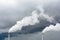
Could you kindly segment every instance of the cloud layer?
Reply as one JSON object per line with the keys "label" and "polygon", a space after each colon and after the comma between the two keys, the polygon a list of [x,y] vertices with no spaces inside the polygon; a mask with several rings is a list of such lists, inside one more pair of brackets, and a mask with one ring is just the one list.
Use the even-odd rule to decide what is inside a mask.
{"label": "cloud layer", "polygon": [[[30,16],[31,15],[31,13],[33,10],[36,10],[37,5],[40,5],[38,4],[40,1],[37,0],[35,1],[35,0],[26,0],[25,2],[24,0],[19,1],[19,0],[18,1],[16,0],[13,4],[12,3],[10,3],[10,0],[9,3],[6,2],[7,0],[5,1],[4,0],[0,0],[0,34],[3,34],[4,32],[7,32],[9,28],[12,27],[14,24],[16,24],[16,21],[21,20],[22,18],[26,16]],[[21,32],[19,31],[21,33],[23,34],[23,33],[34,33],[34,32],[38,32],[38,31],[41,32],[45,27],[48,26],[52,24],[53,25],[53,24],[55,25],[56,24],[56,21],[59,23],[60,23],[60,11],[59,10],[60,10],[60,6],[59,3],[60,3],[60,0],[46,0],[46,2],[44,4],[43,8],[45,11],[44,12],[45,14],[41,14],[42,15],[42,18],[39,18],[40,19],[39,21],[41,22],[35,25],[31,26],[29,25],[29,26],[25,27],[22,28]],[[53,22],[51,21],[52,23],[49,22],[49,21],[47,21],[47,19],[44,18],[45,17],[44,15],[46,14],[46,15],[49,15],[48,19],[49,19],[49,17],[52,19],[51,17],[52,16],[56,21],[53,21]],[[3,38],[1,38],[2,36],[0,38],[3,40]],[[6,37],[3,36],[5,39]],[[17,5],[15,5],[17,3]],[[11,0],[12,1],[12,0]],[[14,0],[13,1],[14,1]],[[18,2],[18,3],[17,2]],[[43,19],[43,20],[42,20]],[[29,26],[30,26],[30,27]],[[40,40],[40,39],[39,40]]]}
{"label": "cloud layer", "polygon": [[[5,5],[6,4],[8,3],[6,2],[7,0],[5,1],[4,0],[1,0],[2,2],[0,2],[0,9],[1,11],[0,11],[0,28],[4,30],[9,28],[12,26],[16,23],[16,21],[20,20],[21,18],[23,18],[24,16],[31,15],[31,12],[36,9],[36,7],[39,2],[36,1],[34,0],[32,1],[32,0],[31,1],[27,1],[27,0],[25,1],[22,0],[22,2],[19,3],[17,0],[16,2],[18,5],[16,5],[15,6],[14,5],[12,6],[11,5],[9,6],[9,5]],[[53,0],[53,1],[48,0],[47,2],[45,3],[44,7],[46,8],[47,11],[46,12],[47,14],[49,14],[49,15],[53,15],[53,16],[55,15],[58,16],[59,13],[59,11],[57,12],[56,11],[59,9],[59,5],[57,5],[59,3],[59,0]],[[50,6],[51,2],[53,6]],[[53,12],[51,11],[53,9],[54,11]],[[5,2],[4,5],[3,2]],[[57,5],[56,7],[55,5]],[[54,9],[56,9],[56,11]],[[58,13],[58,14],[55,13]],[[22,4],[20,5],[20,4]],[[11,0],[12,1],[12,0]],[[14,1],[14,0],[13,0]],[[17,2],[18,2],[18,3]],[[49,5],[49,6],[48,5]],[[54,8],[53,7],[54,7]],[[56,19],[57,20],[57,19]],[[4,32],[4,31],[3,32]]]}

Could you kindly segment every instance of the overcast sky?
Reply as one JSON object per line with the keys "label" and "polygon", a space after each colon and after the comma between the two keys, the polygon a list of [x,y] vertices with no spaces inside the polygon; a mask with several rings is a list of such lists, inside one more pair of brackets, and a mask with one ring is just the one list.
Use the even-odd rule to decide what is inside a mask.
{"label": "overcast sky", "polygon": [[[22,19],[23,17],[31,15],[32,11],[34,11],[39,4],[40,6],[40,0],[0,0],[0,34],[7,32],[11,26],[12,27],[15,23],[16,24],[17,21]],[[43,1],[41,2],[43,3],[42,6],[43,4],[44,13],[50,15],[48,16],[53,16],[54,17],[56,21],[60,23],[60,7],[59,3],[60,5],[60,0],[44,0],[44,4]],[[41,20],[41,23],[33,26],[36,26],[33,28],[35,29],[31,31],[36,32],[36,30],[39,31],[38,28],[44,27],[42,26],[50,25],[50,23],[45,20]],[[53,36],[54,37],[51,39],[50,37],[49,40],[59,40],[60,40],[60,39],[59,39],[60,35],[57,36],[58,39],[54,39],[53,38],[56,38]],[[38,33],[37,34],[31,34],[32,35],[33,35],[32,39],[32,40],[34,40],[33,37],[36,35],[37,37],[37,35],[41,38],[39,35],[42,35]],[[58,34],[60,33],[59,31],[58,33],[56,32],[55,34]],[[27,39],[23,39],[23,36],[21,40],[25,40]],[[36,38],[38,38],[36,40],[39,39],[37,40],[41,40],[39,38],[35,37]],[[54,32],[50,32],[53,34],[55,33]],[[29,34],[27,37],[28,37],[31,35]],[[52,37],[50,35],[52,34],[48,35],[48,36]],[[29,29],[31,29],[30,27]],[[41,30],[43,30],[42,28]],[[39,26],[40,26],[41,27],[39,27]],[[36,29],[36,28],[37,28],[38,29]],[[28,29],[27,28],[27,30],[28,30]],[[47,34],[48,34],[48,33],[47,32]],[[47,40],[47,39],[46,38],[46,40]],[[29,38],[28,38],[28,39],[29,39]],[[31,40],[31,39],[30,39],[30,40]]]}

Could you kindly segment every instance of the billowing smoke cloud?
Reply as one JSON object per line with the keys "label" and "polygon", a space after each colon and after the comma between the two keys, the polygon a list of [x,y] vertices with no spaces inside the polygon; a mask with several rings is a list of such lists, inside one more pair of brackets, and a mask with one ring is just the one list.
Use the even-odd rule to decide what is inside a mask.
{"label": "billowing smoke cloud", "polygon": [[40,14],[40,17],[43,19],[45,19],[51,23],[56,23],[58,21],[54,21],[56,20],[51,16],[51,17],[46,14]]}
{"label": "billowing smoke cloud", "polygon": [[24,17],[21,21],[17,21],[17,24],[12,27],[9,31],[10,32],[14,32],[18,30],[22,30],[20,29],[24,26],[33,25],[36,23],[39,23],[38,17],[39,18],[38,14],[35,13],[35,10],[32,14],[32,16]]}
{"label": "billowing smoke cloud", "polygon": [[[49,17],[48,15],[44,14],[44,11],[42,7],[38,7],[35,11],[33,11],[31,16],[24,17],[22,20],[16,22],[18,23],[13,26],[11,26],[13,27],[9,29],[9,33],[19,31],[23,28],[22,27],[30,25],[34,25],[40,22],[39,18],[42,18],[44,20],[45,19],[50,22],[51,22],[55,21],[53,17]],[[39,8],[39,9],[38,10],[38,8]]]}
{"label": "billowing smoke cloud", "polygon": [[42,32],[44,33],[50,31],[60,31],[60,23],[58,23],[54,26],[55,25],[50,25],[50,26],[45,28]]}

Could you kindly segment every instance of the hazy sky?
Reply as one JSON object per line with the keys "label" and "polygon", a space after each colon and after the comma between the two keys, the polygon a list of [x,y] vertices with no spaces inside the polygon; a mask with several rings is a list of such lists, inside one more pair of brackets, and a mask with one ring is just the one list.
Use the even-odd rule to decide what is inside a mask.
{"label": "hazy sky", "polygon": [[[9,28],[12,27],[14,24],[16,24],[16,21],[21,20],[23,17],[31,15],[32,11],[35,10],[37,6],[40,5],[40,2],[41,0],[0,0],[0,34],[1,34],[8,31]],[[44,0],[44,3],[43,3],[44,5],[43,5],[43,9],[44,9],[45,14],[48,14],[49,16],[53,16],[55,18],[56,21],[60,23],[60,5],[59,4],[60,4],[60,0]],[[36,30],[33,30],[33,31],[36,31],[36,30],[39,31],[39,30],[37,30],[38,28],[43,27],[43,24],[45,26],[50,24],[49,22],[46,21],[46,20],[41,20],[41,23],[37,25],[36,24],[34,29],[36,29]],[[58,39],[54,39],[52,38],[52,40],[59,40],[60,35],[57,36]],[[36,34],[36,35],[41,35],[41,34]],[[59,34],[59,32],[55,34]],[[32,34],[32,35],[35,35],[35,34]],[[36,40],[38,39],[39,40],[39,38],[36,39]],[[51,40],[49,37],[49,40]],[[21,39],[21,40],[24,40],[24,39]],[[52,34],[54,34],[51,32]],[[53,36],[53,37],[56,38]],[[49,35],[51,37],[51,36]],[[43,2],[43,1],[42,2]],[[31,29],[31,28],[30,28]],[[36,29],[37,28],[37,29]],[[27,29],[28,30],[28,29]],[[42,30],[42,29],[41,29]],[[28,35],[29,36],[29,35]],[[40,36],[39,36],[40,37]],[[33,38],[33,37],[32,37]]]}
{"label": "hazy sky", "polygon": [[[24,0],[11,0],[11,1],[10,0],[7,0],[5,1],[5,0],[0,0],[0,30],[1,32],[3,31],[5,31],[4,29],[7,29],[8,30],[7,28],[11,27],[13,25],[16,23],[16,21],[22,19],[25,16],[31,15],[31,13],[32,11],[35,10],[36,7],[37,6],[40,4],[38,2],[39,0],[30,0],[30,1],[29,0],[25,0],[25,1]],[[53,16],[60,16],[59,12],[60,12],[59,10],[60,8],[59,7],[60,7],[59,4],[60,1],[59,0],[46,0],[44,4],[44,9],[46,14],[46,13]],[[53,4],[51,5],[51,4]],[[3,29],[3,30],[2,29]],[[1,30],[2,30],[2,31]]]}

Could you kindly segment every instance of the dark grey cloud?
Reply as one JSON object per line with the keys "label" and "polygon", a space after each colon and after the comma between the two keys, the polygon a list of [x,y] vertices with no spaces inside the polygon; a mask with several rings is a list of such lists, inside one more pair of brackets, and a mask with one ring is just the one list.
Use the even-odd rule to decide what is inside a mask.
{"label": "dark grey cloud", "polygon": [[[46,4],[46,6],[44,6],[45,10],[45,14],[46,13],[52,16],[60,16],[60,4],[59,6],[60,0],[51,0],[52,2]],[[48,1],[47,0],[47,2],[48,2]]]}

